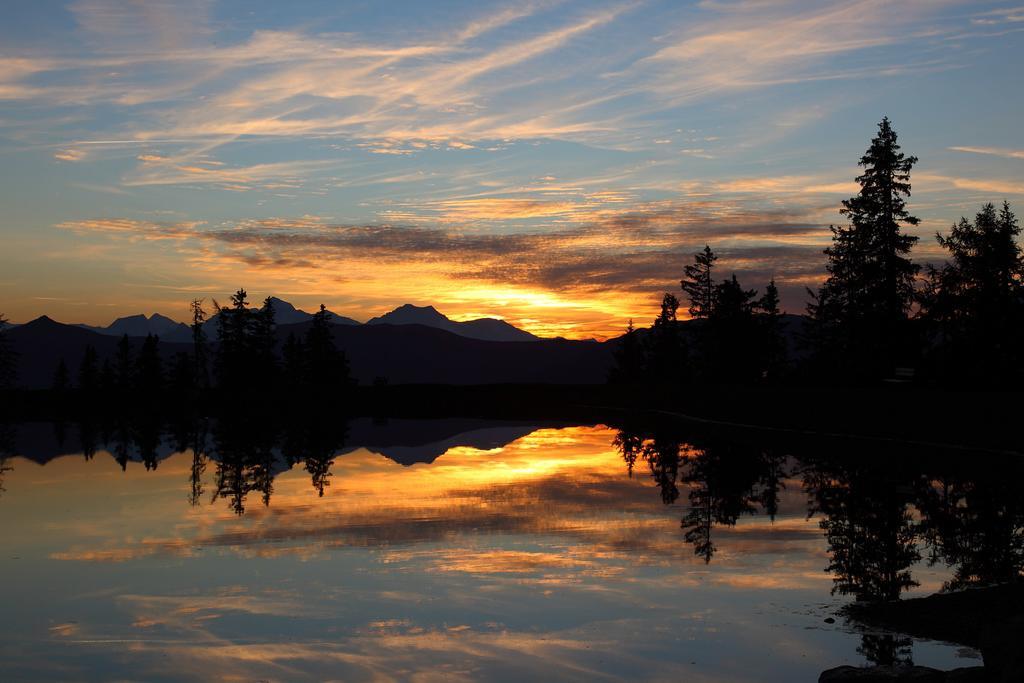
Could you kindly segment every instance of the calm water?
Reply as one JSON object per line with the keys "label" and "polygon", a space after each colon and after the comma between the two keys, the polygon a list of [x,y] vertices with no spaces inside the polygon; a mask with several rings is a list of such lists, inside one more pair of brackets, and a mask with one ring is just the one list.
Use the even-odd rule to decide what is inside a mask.
{"label": "calm water", "polygon": [[857,629],[842,618],[826,623],[841,605],[855,598],[923,594],[1021,571],[1021,512],[1005,472],[933,458],[899,460],[854,454],[842,459],[699,439],[672,432],[621,431],[603,426],[538,425],[462,420],[355,422],[275,429],[257,421],[238,425],[23,425],[10,431],[1,487],[0,659],[4,680],[445,680],[561,680],[814,681],[826,667],[898,660],[944,668],[980,664],[972,650]]}

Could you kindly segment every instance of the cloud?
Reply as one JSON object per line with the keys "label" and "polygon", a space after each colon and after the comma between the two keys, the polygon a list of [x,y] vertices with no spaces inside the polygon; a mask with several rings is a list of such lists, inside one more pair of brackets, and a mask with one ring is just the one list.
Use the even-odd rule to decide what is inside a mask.
{"label": "cloud", "polygon": [[72,148],[65,149],[59,150],[53,154],[55,160],[64,161],[75,162],[84,160],[88,154],[84,150]]}
{"label": "cloud", "polygon": [[1024,159],[1024,150],[989,147],[955,146],[948,148],[953,151],[985,155],[989,155],[1015,159]]}

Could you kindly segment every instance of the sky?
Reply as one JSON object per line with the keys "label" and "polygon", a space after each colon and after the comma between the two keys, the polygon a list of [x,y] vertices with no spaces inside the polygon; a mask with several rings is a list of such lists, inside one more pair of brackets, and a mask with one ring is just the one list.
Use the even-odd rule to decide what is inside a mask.
{"label": "sky", "polygon": [[942,259],[933,235],[987,202],[1024,202],[1024,131],[1021,127],[1024,5],[947,0],[807,2],[796,0],[433,2],[142,0],[5,1],[0,42],[0,312],[19,323],[45,313],[61,321],[106,324],[120,315],[158,312],[184,321],[191,298],[224,299],[241,286],[256,300],[273,294],[309,311],[320,304],[361,321],[405,303],[431,304],[454,319],[495,316],[540,335],[601,339],[621,333],[630,318],[648,325],[665,291],[676,292],[684,264],[707,242],[720,255],[719,274],[760,290],[774,276],[790,312],[802,312],[806,288],[821,282],[830,223],[838,222],[840,201],[856,191],[857,164],[883,115],[891,118],[905,152],[917,156],[910,209],[921,218],[916,261]]}

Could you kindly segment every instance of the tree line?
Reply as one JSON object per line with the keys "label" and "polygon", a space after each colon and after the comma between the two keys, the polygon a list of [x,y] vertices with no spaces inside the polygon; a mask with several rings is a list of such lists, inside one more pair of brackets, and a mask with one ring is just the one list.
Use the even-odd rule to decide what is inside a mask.
{"label": "tree line", "polygon": [[773,279],[761,294],[740,284],[735,275],[719,280],[715,265],[718,257],[708,244],[684,268],[680,286],[691,320],[682,326],[676,316],[682,302],[673,292],[664,294],[660,313],[649,329],[637,330],[631,322],[616,351],[611,381],[627,383],[677,383],[691,380],[733,383],[788,380],[865,382],[916,377],[950,384],[1005,385],[1019,378],[1024,345],[1024,259],[1017,239],[1021,228],[1009,204],[982,206],[972,221],[964,217],[936,241],[949,254],[945,264],[923,268],[910,257],[919,237],[905,233],[905,228],[921,223],[906,206],[911,193],[910,174],[918,158],[903,154],[889,119],[884,117],[866,153],[860,158],[859,194],[843,201],[840,212],[849,223],[830,227],[833,242],[826,250],[826,279],[816,291],[808,289],[809,303],[797,325],[779,311],[779,292]]}
{"label": "tree line", "polygon": [[[59,397],[74,390],[80,398],[98,395],[155,401],[193,398],[211,390],[237,397],[261,396],[282,390],[299,397],[321,399],[345,390],[352,382],[347,356],[334,344],[330,314],[322,303],[302,335],[291,332],[283,344],[279,344],[272,300],[268,297],[259,307],[250,306],[246,290],[239,289],[225,306],[213,301],[217,333],[215,344],[207,337],[206,324],[211,317],[200,298],[190,302],[192,351],[179,351],[168,359],[161,354],[158,335],[148,334],[138,347],[126,334],[119,339],[113,357],[102,360],[93,345],[86,345],[75,379],[71,377],[64,359],[59,360],[53,376],[52,389]],[[0,331],[0,351],[6,348],[7,338]],[[13,379],[13,360],[10,364],[8,383]],[[0,362],[0,372],[8,366]]]}

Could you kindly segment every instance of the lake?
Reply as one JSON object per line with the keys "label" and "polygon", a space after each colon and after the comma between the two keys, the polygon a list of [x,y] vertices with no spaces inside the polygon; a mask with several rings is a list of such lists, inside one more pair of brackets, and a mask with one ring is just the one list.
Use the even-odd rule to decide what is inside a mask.
{"label": "lake", "polygon": [[456,681],[495,680],[812,681],[831,666],[910,661],[942,669],[981,664],[972,649],[858,628],[836,612],[855,599],[894,599],[1003,579],[1021,572],[1024,509],[1007,463],[991,455],[913,453],[866,444],[835,453],[825,446],[782,447],[755,439],[700,435],[673,426],[636,427],[477,420],[359,420],[277,425],[258,419],[180,424],[24,424],[5,427],[0,516],[2,632],[0,648],[4,680],[137,681],[233,680]]}

